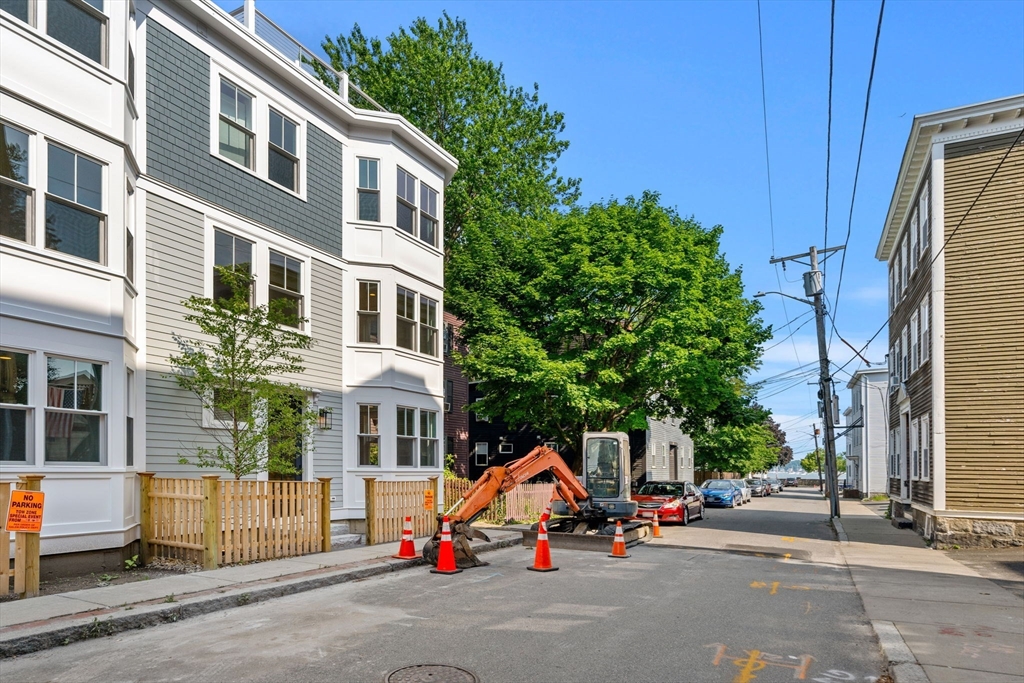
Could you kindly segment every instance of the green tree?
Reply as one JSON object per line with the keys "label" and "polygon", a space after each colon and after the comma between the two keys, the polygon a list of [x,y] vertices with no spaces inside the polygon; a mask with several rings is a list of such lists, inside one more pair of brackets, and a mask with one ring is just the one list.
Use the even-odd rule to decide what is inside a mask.
{"label": "green tree", "polygon": [[824,472],[824,450],[819,448],[805,456],[800,462],[801,466],[805,472],[811,473],[815,473],[819,472],[819,466],[823,474]]}
{"label": "green tree", "polygon": [[843,473],[847,471],[847,464],[845,451],[841,453],[837,454],[836,459],[837,468],[838,472],[843,472]]}
{"label": "green tree", "polygon": [[311,349],[312,339],[295,327],[305,321],[295,315],[289,301],[281,299],[259,306],[251,305],[252,280],[246,270],[217,267],[218,278],[230,291],[230,297],[211,299],[193,296],[182,302],[188,312],[182,318],[198,328],[200,336],[195,339],[173,334],[180,353],[169,358],[177,385],[198,397],[203,410],[224,426],[207,432],[218,442],[215,448],[197,447],[192,461],[183,455],[179,460],[183,465],[193,462],[200,467],[226,470],[237,479],[264,470],[283,477],[297,473],[293,462],[307,443],[318,418],[307,391],[294,382],[284,381],[283,376],[301,374],[304,370],[301,357],[295,352]]}
{"label": "green tree", "polygon": [[[508,84],[501,66],[475,53],[465,21],[443,13],[435,24],[422,17],[382,39],[366,37],[358,26],[332,40],[328,35],[321,45],[335,69],[347,71],[351,80],[385,108],[404,117],[458,159],[460,167],[444,194],[445,250],[447,260],[458,259],[462,248],[471,237],[499,235],[519,216],[539,216],[553,206],[573,204],[578,197],[579,180],[560,177],[555,164],[569,143],[560,137],[564,130],[563,114],[551,110],[540,100],[538,84],[530,90]],[[454,273],[446,276],[449,301],[459,316],[460,296],[453,296],[453,284],[472,290],[472,284],[453,282]],[[337,90],[337,81],[329,71],[313,64],[323,81]]]}
{"label": "green tree", "polygon": [[744,377],[757,362],[760,344],[770,335],[757,317],[758,303],[743,299],[740,272],[730,268],[720,251],[721,227],[706,229],[659,204],[658,194],[646,193],[641,198],[597,204],[563,214],[554,213],[524,229],[533,238],[528,245],[509,243],[500,257],[492,242],[467,243],[485,258],[502,258],[507,266],[472,298],[465,299],[462,333],[470,352],[458,359],[467,375],[480,381],[484,396],[480,411],[514,425],[528,424],[573,446],[578,454],[584,431],[644,429],[647,418],[679,417],[691,425],[736,423],[720,417],[724,407],[743,403]]}
{"label": "green tree", "polygon": [[793,450],[787,443],[786,433],[782,430],[781,425],[769,416],[765,419],[765,424],[772,433],[774,442],[778,450],[777,466],[783,467],[792,461],[793,457]]}

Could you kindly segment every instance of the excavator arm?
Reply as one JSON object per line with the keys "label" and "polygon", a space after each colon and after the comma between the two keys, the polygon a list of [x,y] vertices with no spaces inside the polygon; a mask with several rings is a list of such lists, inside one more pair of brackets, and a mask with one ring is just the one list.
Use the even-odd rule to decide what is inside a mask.
{"label": "excavator arm", "polygon": [[[590,497],[589,492],[577,479],[558,453],[544,446],[538,446],[525,456],[504,466],[489,467],[465,495],[449,509],[449,519],[457,565],[462,568],[487,565],[472,550],[468,541],[473,538],[489,541],[488,537],[480,531],[472,528],[471,523],[501,494],[546,471],[555,477],[555,490],[575,515],[581,513],[581,502],[585,503]],[[423,556],[428,562],[435,563],[438,543],[440,539],[442,517],[439,515],[437,533],[424,545]]]}

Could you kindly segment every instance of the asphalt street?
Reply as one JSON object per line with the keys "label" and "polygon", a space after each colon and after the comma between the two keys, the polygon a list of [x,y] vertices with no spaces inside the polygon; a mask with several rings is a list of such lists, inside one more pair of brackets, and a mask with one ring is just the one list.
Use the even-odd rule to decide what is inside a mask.
{"label": "asphalt street", "polygon": [[683,527],[665,527],[662,541],[632,548],[628,559],[611,559],[599,553],[552,551],[558,571],[544,574],[527,571],[533,551],[517,547],[485,555],[492,564],[451,576],[434,575],[420,568],[207,615],[180,623],[89,641],[3,662],[5,681],[384,681],[390,671],[416,664],[446,664],[469,670],[485,682],[542,681],[729,681],[766,683],[788,681],[872,681],[884,670],[881,656],[846,567],[838,562],[824,502],[812,491],[789,491],[731,510],[710,510],[708,519]]}

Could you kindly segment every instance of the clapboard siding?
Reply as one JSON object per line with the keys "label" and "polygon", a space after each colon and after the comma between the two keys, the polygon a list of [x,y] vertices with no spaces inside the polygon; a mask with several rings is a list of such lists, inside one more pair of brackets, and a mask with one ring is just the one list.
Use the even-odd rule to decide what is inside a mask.
{"label": "clapboard siding", "polygon": [[[945,299],[946,496],[948,509],[1024,512],[1024,337],[1024,143],[1010,149],[1017,132],[945,147],[945,236],[949,241],[945,251],[946,288]],[[1008,157],[983,194],[978,195],[1009,149]],[[959,224],[977,197],[963,224]]]}

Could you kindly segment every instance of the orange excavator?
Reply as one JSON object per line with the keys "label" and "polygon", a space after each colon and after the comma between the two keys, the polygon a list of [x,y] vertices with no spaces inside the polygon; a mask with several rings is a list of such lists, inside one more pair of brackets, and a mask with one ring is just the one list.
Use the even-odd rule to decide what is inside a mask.
{"label": "orange excavator", "polygon": [[[469,543],[470,539],[490,540],[485,534],[470,526],[499,495],[544,472],[553,476],[556,498],[552,505],[554,513],[568,516],[550,521],[548,528],[550,538],[567,533],[580,541],[586,536],[607,536],[614,534],[615,526],[611,521],[620,517],[625,525],[639,526],[643,523],[625,521],[637,515],[637,504],[629,499],[628,437],[622,433],[595,433],[584,434],[584,472],[580,482],[557,452],[544,446],[538,446],[525,456],[506,465],[489,467],[467,493],[448,510],[453,545],[457,567],[464,568],[487,565],[475,555]],[[437,532],[423,546],[423,557],[429,564],[436,564],[443,515],[439,515]],[[585,486],[589,479],[594,489],[593,493]],[[603,549],[606,543],[593,549]]]}

